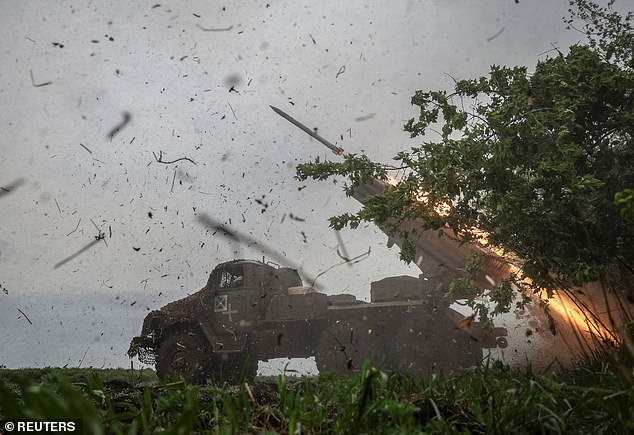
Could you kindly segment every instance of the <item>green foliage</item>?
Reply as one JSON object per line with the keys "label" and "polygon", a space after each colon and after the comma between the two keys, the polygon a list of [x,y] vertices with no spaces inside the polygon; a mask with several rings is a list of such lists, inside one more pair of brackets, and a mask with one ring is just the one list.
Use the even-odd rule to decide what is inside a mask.
{"label": "green foliage", "polygon": [[314,165],[299,165],[297,169],[297,176],[301,181],[310,178],[320,180],[324,180],[335,175],[345,173],[352,184],[344,186],[344,189],[348,195],[351,195],[355,187],[363,184],[370,183],[375,179],[386,179],[387,175],[385,168],[372,162],[364,155],[358,156],[354,154],[348,154],[344,156],[344,161],[339,163],[335,163],[328,161],[322,161],[318,158],[315,160]]}
{"label": "green foliage", "polygon": [[93,404],[90,396],[99,397],[99,390],[90,390],[87,396],[64,380],[52,385],[32,383],[28,378],[19,375],[15,380],[20,389],[20,394],[13,391],[0,379],[0,396],[2,404],[0,415],[7,419],[33,419],[68,420],[81,418],[84,432],[94,434],[101,434],[105,433],[99,414]]}
{"label": "green foliage", "polygon": [[[621,218],[632,219],[631,187],[634,183],[634,68],[632,57],[634,42],[631,13],[624,17],[584,0],[576,0],[569,23],[572,27],[581,20],[589,39],[588,45],[573,45],[564,53],[539,61],[531,74],[526,67],[492,66],[489,76],[455,81],[454,91],[417,91],[411,101],[419,110],[419,115],[404,126],[413,138],[421,138],[421,145],[398,153],[395,159],[407,174],[401,183],[387,188],[381,195],[367,199],[359,212],[333,218],[330,223],[338,228],[348,225],[354,228],[362,221],[373,221],[388,233],[413,240],[416,232],[449,227],[465,241],[475,238],[474,227],[488,232],[490,244],[516,254],[524,262],[517,282],[529,277],[533,290],[575,286],[601,279],[613,272],[631,274],[634,269],[633,226]],[[318,178],[336,175],[348,178],[347,192],[366,182],[373,173],[387,167],[372,163],[364,156],[347,156],[345,163],[315,162],[299,166],[298,177]],[[510,309],[508,285],[492,295]],[[415,257],[410,244],[401,257],[410,261]],[[448,214],[441,214],[435,211],[441,203],[449,206]],[[470,283],[463,280],[453,285],[467,291]],[[402,231],[406,224],[416,220],[415,230]],[[420,192],[425,192],[425,201],[420,201]],[[429,140],[434,133],[440,137]]]}
{"label": "green foliage", "polygon": [[634,14],[631,10],[624,18],[612,9],[616,0],[610,0],[607,7],[602,7],[591,1],[585,0],[568,1],[571,6],[569,18],[565,20],[570,28],[575,28],[575,18],[579,18],[584,22],[581,31],[588,36],[590,46],[599,51],[607,62],[613,62],[626,69],[634,70],[634,34],[632,24]]}
{"label": "green foliage", "polygon": [[621,217],[628,222],[634,224],[634,190],[627,188],[622,191],[615,194],[615,205],[621,209],[619,209]]}
{"label": "green foliage", "polygon": [[36,375],[39,381],[30,380],[20,371],[4,370],[0,379],[0,419],[40,418],[45,419],[81,419],[86,434],[186,433],[305,433],[309,434],[404,433],[631,433],[634,429],[634,390],[624,386],[618,363],[627,357],[630,365],[632,355],[622,349],[595,353],[593,358],[568,371],[557,374],[534,375],[528,370],[511,369],[498,363],[487,363],[462,372],[444,375],[432,373],[422,379],[406,373],[384,371],[366,362],[360,372],[347,375],[326,373],[314,378],[306,377],[295,379],[279,377],[275,380],[260,380],[253,384],[188,386],[181,379],[175,378],[162,383],[157,380],[150,383],[130,373],[117,379],[99,371],[85,371],[80,382],[69,382],[61,369],[59,376]]}

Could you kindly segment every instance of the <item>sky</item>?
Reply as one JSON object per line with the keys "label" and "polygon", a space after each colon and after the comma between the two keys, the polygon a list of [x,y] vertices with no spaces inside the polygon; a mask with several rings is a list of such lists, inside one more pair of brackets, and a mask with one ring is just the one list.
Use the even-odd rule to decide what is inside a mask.
{"label": "sky", "polygon": [[[490,65],[534,65],[537,61],[584,39],[582,34],[565,28],[568,2],[547,0],[417,1],[404,2],[198,1],[141,2],[25,0],[5,3],[0,21],[0,186],[0,344],[0,364],[9,368],[57,366],[129,367],[126,351],[148,312],[202,288],[215,264],[236,258],[266,259],[297,268],[309,280],[342,260],[335,254],[339,242],[327,218],[360,207],[334,183],[295,180],[295,165],[318,158],[338,158],[329,151],[268,108],[274,104],[350,153],[364,153],[374,160],[388,162],[398,151],[417,145],[401,127],[418,112],[409,103],[415,90],[450,89],[454,78],[472,78],[488,73]],[[419,275],[419,269],[399,262],[397,247],[387,248],[387,237],[371,224],[357,231],[343,230],[340,237],[350,257],[370,251],[369,257],[353,266],[340,265],[321,275],[315,285],[328,294],[351,293],[367,301],[371,282],[392,275]],[[236,243],[200,223],[204,215],[240,234],[245,243]]]}

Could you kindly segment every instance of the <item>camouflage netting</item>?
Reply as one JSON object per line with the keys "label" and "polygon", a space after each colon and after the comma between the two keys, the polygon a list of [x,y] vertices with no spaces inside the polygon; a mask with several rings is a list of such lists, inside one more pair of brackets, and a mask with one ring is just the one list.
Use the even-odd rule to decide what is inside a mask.
{"label": "camouflage netting", "polygon": [[213,307],[212,291],[208,289],[204,288],[182,299],[170,303],[161,308],[160,311],[164,312],[170,319],[170,324],[177,323],[184,320],[189,320],[196,317],[203,312],[206,308]]}
{"label": "camouflage netting", "polygon": [[156,355],[154,349],[149,348],[145,347],[138,347],[137,352],[138,358],[141,363],[154,366],[156,362]]}
{"label": "camouflage netting", "polygon": [[141,336],[133,339],[128,353],[130,357],[138,356],[139,362],[153,366],[156,362],[156,354],[164,331],[168,330],[172,325],[189,324],[193,319],[202,317],[204,311],[213,303],[211,291],[204,288],[203,289],[180,300],[167,304],[159,310],[151,312],[145,319]]}

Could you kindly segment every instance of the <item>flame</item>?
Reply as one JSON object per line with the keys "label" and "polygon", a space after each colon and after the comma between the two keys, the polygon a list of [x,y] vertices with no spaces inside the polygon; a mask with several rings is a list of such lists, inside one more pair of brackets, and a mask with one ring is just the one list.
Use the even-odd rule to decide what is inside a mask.
{"label": "flame", "polygon": [[578,306],[566,295],[556,291],[549,300],[549,307],[565,319],[580,332],[589,337],[599,337],[602,341],[611,340],[615,335],[594,319],[582,308]]}
{"label": "flame", "polygon": [[[449,215],[452,207],[448,204],[444,203],[443,204],[439,204],[434,207],[434,211],[440,216],[445,217]],[[428,202],[428,193],[421,190],[422,191],[417,192],[415,196],[416,201],[422,204],[426,205]],[[387,174],[387,182],[389,185],[396,186],[402,181],[395,176]]]}
{"label": "flame", "polygon": [[389,185],[396,186],[400,181],[395,176],[388,174],[387,176],[387,180],[386,180]]}
{"label": "flame", "polygon": [[[578,331],[589,337],[598,337],[604,340],[608,340],[615,335],[608,330],[596,319],[582,307],[574,303],[562,290],[555,290],[551,298],[547,298],[549,308],[570,324],[574,328]],[[513,254],[505,251],[499,247],[490,245],[489,240],[489,233],[476,227],[470,227],[469,232],[472,236],[475,243],[485,248],[503,259],[508,260],[511,275],[520,273],[520,268],[513,264],[517,259]],[[446,203],[437,205],[434,209],[435,212],[444,217],[448,216],[451,210],[451,206]],[[428,193],[421,191],[416,194],[416,200],[424,204],[427,204]],[[400,181],[397,177],[388,174],[387,183],[393,186],[399,185]],[[540,300],[544,297],[545,290],[533,296]],[[531,283],[529,279],[525,278],[524,283],[529,284]]]}

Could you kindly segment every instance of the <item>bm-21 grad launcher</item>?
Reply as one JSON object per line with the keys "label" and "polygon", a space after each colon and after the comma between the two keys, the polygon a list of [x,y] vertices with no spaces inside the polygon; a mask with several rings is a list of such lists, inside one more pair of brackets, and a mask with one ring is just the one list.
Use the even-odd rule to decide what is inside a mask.
{"label": "bm-21 grad launcher", "polygon": [[[474,322],[452,309],[444,296],[452,279],[459,276],[472,249],[484,258],[482,272],[475,279],[486,286],[490,280],[501,279],[509,273],[506,263],[496,255],[476,246],[467,247],[452,237],[438,237],[437,231],[422,232],[415,242],[417,263],[423,272],[418,278],[402,276],[385,278],[371,284],[371,302],[360,301],[351,295],[327,295],[305,285],[296,270],[252,260],[234,260],[217,265],[202,290],[152,312],[145,318],[140,336],[133,338],[128,353],[130,357],[138,356],[142,362],[155,365],[159,376],[164,377],[175,371],[191,382],[208,378],[237,379],[241,374],[256,375],[257,362],[281,357],[314,358],[320,372],[331,370],[343,372],[360,369],[366,359],[387,369],[402,369],[422,373],[432,370],[453,370],[476,364],[483,358],[483,348],[506,347],[506,330],[502,328],[484,331]],[[343,151],[281,110],[271,106],[274,111],[325,145],[337,155],[343,155]],[[387,186],[379,179],[369,184],[358,187],[352,196],[358,200],[381,193]],[[400,229],[416,229],[416,221],[401,223]],[[395,236],[393,242],[400,246],[402,240]]]}

